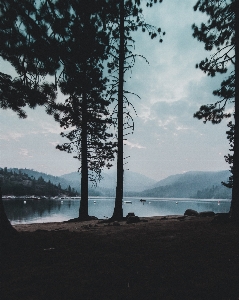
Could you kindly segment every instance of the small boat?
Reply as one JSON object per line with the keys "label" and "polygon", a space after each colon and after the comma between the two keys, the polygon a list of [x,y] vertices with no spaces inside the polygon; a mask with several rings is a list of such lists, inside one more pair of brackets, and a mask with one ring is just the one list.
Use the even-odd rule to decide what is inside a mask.
{"label": "small boat", "polygon": [[146,200],[144,199],[140,199],[140,202],[146,202]]}
{"label": "small boat", "polygon": [[132,201],[124,201],[124,203],[128,204],[132,204]]}

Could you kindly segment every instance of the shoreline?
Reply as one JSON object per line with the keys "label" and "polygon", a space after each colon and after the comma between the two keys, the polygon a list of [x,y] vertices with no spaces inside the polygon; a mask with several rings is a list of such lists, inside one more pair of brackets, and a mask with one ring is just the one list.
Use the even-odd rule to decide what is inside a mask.
{"label": "shoreline", "polygon": [[105,223],[95,220],[79,222],[39,223],[12,226],[20,233],[5,243],[6,249],[3,253],[1,264],[2,277],[1,284],[3,299],[14,300],[44,300],[48,299],[71,300],[85,299],[90,300],[156,299],[173,300],[177,299],[194,300],[208,299],[213,300],[235,300],[239,298],[239,227],[232,223],[215,222],[215,217],[187,217],[180,215],[140,218],[141,222],[127,224],[126,221],[119,222]]}
{"label": "shoreline", "polygon": [[[126,219],[114,224],[114,222],[108,222],[108,219],[99,219],[84,221],[74,221],[74,219],[68,220],[69,221],[57,222],[36,223],[26,224],[18,224],[12,225],[16,230],[20,232],[24,231],[33,232],[39,230],[53,231],[56,230],[61,231],[59,230],[79,231],[83,230],[87,227],[92,228],[105,228],[106,226],[125,227],[131,225],[126,223]],[[192,217],[186,217],[186,218],[182,215],[171,215],[167,216],[160,216],[144,217],[140,217],[140,221],[132,224],[139,226],[143,223],[153,223],[157,222],[161,220],[176,220],[182,218],[189,219]]]}

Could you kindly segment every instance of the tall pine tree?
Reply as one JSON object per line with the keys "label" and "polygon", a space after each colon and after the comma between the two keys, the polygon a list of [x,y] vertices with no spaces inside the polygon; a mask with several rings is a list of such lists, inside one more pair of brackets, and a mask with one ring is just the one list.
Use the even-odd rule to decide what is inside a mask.
{"label": "tall pine tree", "polygon": [[[230,117],[230,114],[224,111],[228,102],[234,102],[234,126],[232,130],[234,129],[233,166],[233,182],[232,197],[230,213],[232,219],[239,222],[239,83],[239,34],[239,2],[236,0],[200,0],[195,5],[194,10],[198,10],[208,15],[209,18],[207,23],[203,23],[200,27],[193,25],[193,36],[199,40],[205,43],[205,49],[212,52],[211,57],[201,61],[198,67],[210,76],[214,76],[218,73],[228,73],[228,67],[233,67],[232,71],[222,83],[220,89],[213,91],[214,95],[219,96],[221,99],[213,104],[201,106],[199,111],[194,114],[199,119],[204,119],[204,122],[210,121],[214,124],[220,123],[223,118]],[[229,162],[233,162],[231,157],[226,157]],[[231,144],[231,134],[229,131],[229,140]],[[231,126],[229,122],[229,127]]]}
{"label": "tall pine tree", "polygon": [[57,40],[59,44],[59,54],[62,65],[62,69],[57,79],[58,85],[62,93],[68,97],[65,102],[57,105],[53,105],[52,109],[56,120],[60,122],[61,127],[68,130],[68,132],[63,132],[62,136],[68,138],[69,142],[57,146],[58,149],[69,152],[76,152],[76,158],[80,160],[81,182],[81,197],[79,213],[79,220],[85,220],[89,218],[88,207],[88,180],[95,176],[101,178],[101,170],[104,166],[111,167],[110,161],[114,159],[114,143],[109,139],[113,136],[107,132],[108,126],[111,122],[107,107],[110,102],[106,98],[106,86],[107,80],[103,75],[103,61],[107,58],[108,40],[108,33],[105,26],[105,14],[107,1],[103,0],[94,0],[68,1],[56,0],[53,5],[48,3],[42,9],[46,22]]}
{"label": "tall pine tree", "polygon": [[[123,207],[122,209],[123,191],[124,165],[124,119],[126,115],[131,118],[129,114],[126,111],[126,106],[131,104],[126,97],[129,92],[125,90],[124,85],[125,84],[124,77],[125,72],[133,67],[137,54],[134,54],[131,49],[133,48],[135,42],[132,36],[132,32],[141,28],[143,33],[147,31],[152,39],[160,35],[166,33],[161,33],[161,29],[156,29],[154,26],[147,24],[144,18],[140,0],[119,0],[116,4],[116,6],[112,14],[109,24],[111,33],[111,55],[112,59],[108,65],[110,73],[116,72],[118,74],[114,75],[114,84],[112,90],[112,100],[116,92],[117,94],[117,127],[118,125],[117,134],[118,143],[117,160],[117,176],[116,191],[115,206],[112,218],[119,220],[123,218]],[[157,3],[157,0],[150,0],[146,5],[151,7],[153,3]],[[159,42],[163,42],[161,38]]]}

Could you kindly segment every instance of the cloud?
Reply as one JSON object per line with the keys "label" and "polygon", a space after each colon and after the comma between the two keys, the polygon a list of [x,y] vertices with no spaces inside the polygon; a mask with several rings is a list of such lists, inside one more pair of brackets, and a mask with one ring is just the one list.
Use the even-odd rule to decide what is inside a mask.
{"label": "cloud", "polygon": [[129,146],[130,149],[135,148],[139,149],[143,149],[147,147],[142,146],[138,143],[133,143],[127,140],[125,140],[124,143],[125,145]]}
{"label": "cloud", "polygon": [[55,123],[49,122],[40,122],[40,127],[42,131],[42,133],[46,133],[46,134],[48,133],[59,134],[63,131],[65,130],[59,126],[61,125],[57,124],[59,123],[53,122]]}
{"label": "cloud", "polygon": [[3,134],[0,134],[0,140],[4,140],[8,141],[13,140],[18,141],[22,136],[23,138],[24,134],[19,132],[9,132],[6,134],[7,133]]}
{"label": "cloud", "polygon": [[32,155],[30,155],[29,150],[25,148],[20,148],[19,155],[20,153],[20,156],[31,158],[34,156]]}

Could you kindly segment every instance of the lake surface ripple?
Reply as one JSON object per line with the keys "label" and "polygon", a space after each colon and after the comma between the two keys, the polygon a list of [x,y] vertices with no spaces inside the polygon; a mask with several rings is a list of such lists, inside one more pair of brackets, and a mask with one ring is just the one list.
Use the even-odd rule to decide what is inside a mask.
{"label": "lake surface ripple", "polygon": [[[80,201],[79,199],[72,199],[45,199],[41,200],[17,199],[11,199],[3,200],[3,202],[7,216],[12,224],[27,224],[34,223],[57,222],[61,222],[78,217]],[[197,199],[157,198],[144,198],[144,202],[140,201],[140,198],[129,197],[123,199],[123,212],[125,217],[130,212],[134,212],[136,216],[143,217],[174,215],[183,215],[186,209],[193,209],[199,212],[206,211],[212,211],[216,213],[224,213],[229,212],[231,200],[219,199]],[[100,219],[110,218],[113,213],[115,198],[103,198],[97,197],[95,198],[89,198],[89,215],[94,216]]]}

